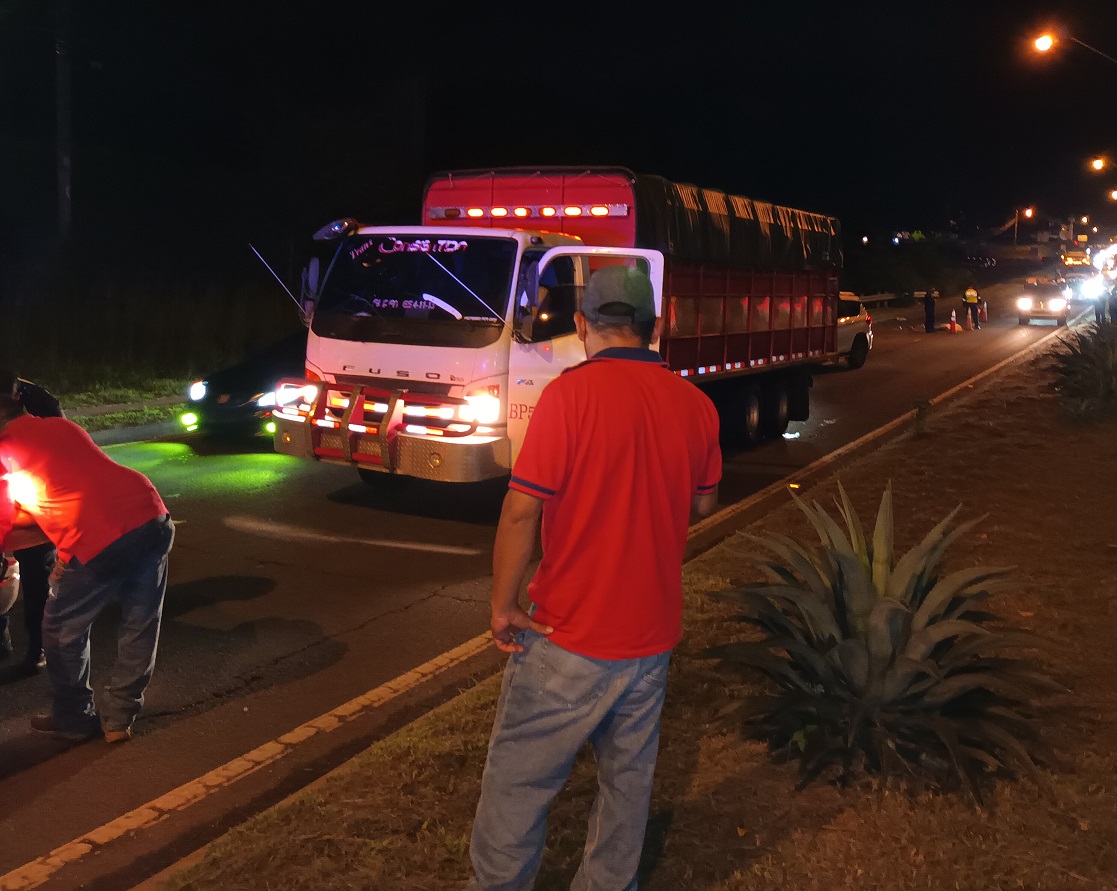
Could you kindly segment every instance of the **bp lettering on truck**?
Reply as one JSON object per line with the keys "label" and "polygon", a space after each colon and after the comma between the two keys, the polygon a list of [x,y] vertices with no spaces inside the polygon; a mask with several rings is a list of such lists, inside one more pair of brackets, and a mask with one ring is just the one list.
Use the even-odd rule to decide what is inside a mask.
{"label": "bp lettering on truck", "polygon": [[316,234],[323,247],[320,264],[307,269],[311,315],[305,378],[286,381],[276,393],[276,450],[304,458],[351,465],[371,484],[391,473],[456,483],[508,475],[542,389],[564,369],[586,358],[572,323],[582,288],[594,270],[615,263],[640,266],[650,273],[665,331],[655,347],[671,370],[705,390],[718,408],[726,438],[746,446],[783,433],[790,421],[807,419],[812,367],[836,359],[838,276],[841,265],[840,225],[835,218],[611,167],[460,171],[432,176],[425,189],[421,226],[364,227],[352,219],[334,222]]}

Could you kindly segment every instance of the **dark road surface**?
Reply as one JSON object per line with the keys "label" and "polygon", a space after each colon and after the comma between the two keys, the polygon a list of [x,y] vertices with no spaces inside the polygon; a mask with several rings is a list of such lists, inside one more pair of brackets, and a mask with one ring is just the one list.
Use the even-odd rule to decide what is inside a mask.
{"label": "dark road surface", "polygon": [[[46,680],[39,676],[0,687],[0,877],[488,630],[490,552],[504,488],[495,484],[450,490],[416,484],[366,487],[350,469],[308,463],[273,454],[267,441],[253,448],[164,441],[109,447],[112,457],[149,475],[166,499],[178,526],[159,659],[135,740],[116,748],[99,741],[68,749],[31,733],[27,719],[47,704]],[[788,437],[752,451],[727,456],[721,503],[734,503],[1050,334],[1050,325],[1018,326],[1010,305],[1013,288],[987,288],[992,319],[978,332],[924,334],[921,309],[880,311],[874,325],[877,340],[864,369],[826,369],[815,375],[811,421],[792,425]],[[127,888],[197,847],[228,826],[315,778],[373,740],[499,663],[494,650],[445,675],[426,693],[357,720],[179,814],[101,848],[54,872],[49,888]],[[102,686],[113,643],[110,617],[94,634],[94,687]],[[946,322],[950,306],[942,302],[939,321]]]}

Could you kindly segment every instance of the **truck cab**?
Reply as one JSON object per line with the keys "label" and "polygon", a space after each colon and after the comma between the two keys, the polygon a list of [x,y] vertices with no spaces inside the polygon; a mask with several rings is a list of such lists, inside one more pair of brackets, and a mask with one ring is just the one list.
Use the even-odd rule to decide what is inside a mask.
{"label": "truck cab", "polygon": [[561,234],[508,229],[465,230],[424,227],[352,227],[341,234],[319,290],[313,294],[305,378],[282,381],[276,395],[276,447],[279,452],[357,467],[364,480],[374,483],[381,474],[391,473],[446,482],[476,481],[508,475],[541,389],[562,370],[586,358],[572,319],[588,274],[589,262],[644,262],[662,280],[661,257],[632,249],[586,248],[577,238]]}

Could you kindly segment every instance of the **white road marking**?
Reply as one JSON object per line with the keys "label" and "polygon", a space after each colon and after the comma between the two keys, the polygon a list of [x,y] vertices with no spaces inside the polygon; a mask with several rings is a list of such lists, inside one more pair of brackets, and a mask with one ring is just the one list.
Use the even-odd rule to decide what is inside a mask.
{"label": "white road marking", "polygon": [[238,531],[282,540],[288,542],[319,542],[337,544],[362,544],[371,547],[380,547],[467,556],[475,556],[482,553],[481,549],[428,543],[399,541],[387,539],[377,539],[320,532],[302,527],[245,516],[229,516],[222,521],[228,528]]}

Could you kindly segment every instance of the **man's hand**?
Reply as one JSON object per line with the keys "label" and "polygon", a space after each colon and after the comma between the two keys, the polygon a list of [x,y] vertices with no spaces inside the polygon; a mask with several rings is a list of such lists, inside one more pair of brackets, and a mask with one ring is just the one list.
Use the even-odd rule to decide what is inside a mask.
{"label": "man's hand", "polygon": [[543,634],[550,634],[554,629],[535,622],[519,605],[520,590],[523,578],[532,553],[543,507],[542,500],[511,488],[505,497],[496,537],[493,560],[494,570],[491,604],[491,625],[494,643],[500,650],[510,653],[520,652],[524,648],[514,640],[515,632],[529,628]]}
{"label": "man's hand", "polygon": [[514,636],[517,631],[529,629],[541,634],[547,635],[553,632],[553,628],[536,622],[521,608],[516,606],[512,610],[498,614],[494,612],[491,621],[491,627],[494,644],[498,649],[508,653],[523,652],[523,646],[516,641]]}

